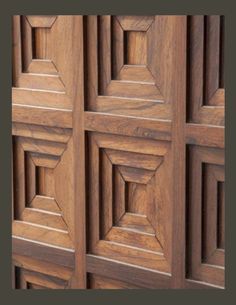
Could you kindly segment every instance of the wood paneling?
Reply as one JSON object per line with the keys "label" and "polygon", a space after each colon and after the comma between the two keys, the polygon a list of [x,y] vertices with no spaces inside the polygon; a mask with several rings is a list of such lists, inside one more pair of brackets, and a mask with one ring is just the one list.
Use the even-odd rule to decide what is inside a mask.
{"label": "wood paneling", "polygon": [[224,209],[224,154],[223,150],[219,149],[196,147],[190,147],[189,154],[189,167],[190,171],[189,180],[189,211],[188,215],[189,219],[188,243],[189,241],[188,256],[188,277],[193,279],[211,283],[220,286],[224,286],[224,238],[221,237],[224,232],[224,211],[222,214],[222,209]]}
{"label": "wood paneling", "polygon": [[[169,179],[171,166],[171,153],[169,143],[146,140],[138,140],[134,141],[128,137],[106,135],[91,133],[89,137],[89,188],[88,193],[89,197],[88,226],[89,253],[98,255],[165,272],[170,272],[171,251],[171,206],[170,199],[171,183]],[[144,225],[149,232],[143,230]],[[131,223],[136,223],[133,229]],[[130,219],[130,226],[126,220]],[[94,193],[100,195],[95,197]],[[169,223],[165,220],[169,218]]]}
{"label": "wood paneling", "polygon": [[175,22],[172,17],[152,16],[154,17],[136,16],[128,16],[127,18],[123,16],[88,16],[85,21],[86,23],[86,40],[87,60],[86,65],[87,69],[86,80],[85,93],[87,97],[87,110],[126,115],[159,119],[170,119],[172,103],[171,84],[174,78],[172,67],[172,60],[175,53],[175,48],[172,40],[175,34]]}
{"label": "wood paneling", "polygon": [[185,288],[190,289],[213,289],[224,288],[225,215],[224,142],[224,16],[130,16],[92,15],[88,16],[18,15],[13,17],[12,129],[13,139],[13,201],[12,218],[13,251],[12,286],[16,289],[136,289],[142,288],[157,289]]}
{"label": "wood paneling", "polygon": [[190,16],[188,20],[189,41],[189,55],[188,59],[189,63],[189,71],[188,75],[189,81],[188,86],[189,96],[189,121],[202,124],[224,126],[224,106],[225,102],[224,77],[224,64],[223,60],[224,44],[224,16]]}
{"label": "wood paneling", "polygon": [[[14,217],[12,229],[13,239],[13,259],[16,266],[19,282],[15,288],[33,289],[46,288],[62,289],[71,287],[71,282],[74,278],[75,254],[78,246],[74,243],[78,233],[75,233],[75,213],[76,205],[74,193],[74,181],[75,177],[74,166],[74,139],[72,135],[72,124],[73,106],[78,100],[77,93],[78,53],[82,47],[77,40],[80,29],[78,25],[83,18],[80,16],[13,16],[13,87],[12,91],[13,149],[14,213]],[[56,277],[50,272],[50,268],[45,268],[41,265],[41,261],[50,266],[55,265],[59,272]],[[69,276],[66,281],[62,280],[64,269],[69,267]],[[27,257],[31,258],[25,267],[24,262]]]}

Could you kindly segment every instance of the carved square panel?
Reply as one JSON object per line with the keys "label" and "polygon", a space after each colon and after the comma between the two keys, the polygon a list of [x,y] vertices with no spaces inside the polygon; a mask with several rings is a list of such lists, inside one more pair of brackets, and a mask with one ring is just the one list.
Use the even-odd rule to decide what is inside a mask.
{"label": "carved square panel", "polygon": [[170,272],[170,266],[171,254],[169,250],[171,239],[171,222],[165,220],[172,217],[170,204],[171,180],[167,177],[170,173],[170,145],[166,142],[160,142],[136,139],[131,139],[127,137],[114,136],[92,133],[89,137],[89,177],[90,185],[89,194],[93,196],[90,200],[89,211],[89,253],[102,256],[161,271]]}
{"label": "carved square panel", "polygon": [[171,105],[174,101],[169,89],[172,85],[172,75],[173,64],[172,57],[174,53],[174,41],[177,36],[173,35],[176,29],[173,20],[166,16],[89,16],[86,19],[86,50],[87,58],[86,65],[87,69],[86,74],[87,79],[85,88],[87,101],[87,109],[91,111],[97,111],[128,115],[161,119],[171,119]]}
{"label": "carved square panel", "polygon": [[197,147],[190,147],[189,157],[190,159],[190,186],[188,214],[188,254],[189,264],[188,277],[197,280],[220,286],[224,286],[224,277],[225,255],[224,250],[225,246],[224,227],[225,223],[224,214],[225,207],[224,198],[224,151],[220,149],[216,149]]}
{"label": "carved square panel", "polygon": [[[73,207],[71,203],[71,192],[70,188],[72,176],[70,171],[65,172],[64,166],[70,156],[71,144],[68,144],[69,137],[65,135],[59,142],[51,141],[28,137],[15,136],[13,149],[14,153],[14,182],[15,186],[14,203],[14,208],[13,235],[66,248],[73,248],[72,242],[74,233]],[[62,183],[68,185],[68,194],[62,193],[61,187]]]}
{"label": "carved square panel", "polygon": [[[75,90],[74,81],[74,73],[72,73],[74,65],[74,61],[77,61],[78,55],[76,48],[73,47],[73,30],[76,26],[77,19],[69,16],[18,15],[13,17],[13,27],[14,31],[13,44],[13,78],[12,101],[14,105],[27,105],[72,110],[72,97]],[[39,111],[36,107],[35,111]]]}
{"label": "carved square panel", "polygon": [[200,16],[190,16],[188,20],[188,29],[189,33],[188,48],[188,56],[189,70],[188,80],[189,120],[198,123],[224,126],[225,87],[224,82],[224,16],[215,15],[215,16]]}
{"label": "carved square panel", "polygon": [[65,90],[64,85],[59,75],[58,69],[54,60],[53,59],[53,39],[51,29],[56,21],[57,17],[55,16],[20,16],[15,22],[15,28],[18,24],[21,39],[20,43],[21,65],[22,70],[15,80],[17,87],[36,89],[41,89],[64,92]]}

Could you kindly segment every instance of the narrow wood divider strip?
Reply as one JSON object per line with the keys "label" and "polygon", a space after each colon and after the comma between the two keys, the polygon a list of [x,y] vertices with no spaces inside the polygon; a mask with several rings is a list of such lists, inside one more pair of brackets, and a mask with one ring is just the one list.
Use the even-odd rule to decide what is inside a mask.
{"label": "narrow wood divider strip", "polygon": [[224,135],[225,131],[224,127],[212,126],[209,125],[191,124],[190,123],[185,125],[186,142],[189,144],[194,144],[213,147],[224,148]]}
{"label": "narrow wood divider strip", "polygon": [[134,284],[143,288],[156,289],[166,289],[170,288],[170,284],[171,280],[170,274],[166,273],[163,273],[144,268],[125,263],[123,263],[102,257],[97,256],[88,254],[87,257],[87,272],[92,273],[98,274],[104,276],[123,281],[124,279],[128,283]]}
{"label": "narrow wood divider strip", "polygon": [[33,124],[43,125],[48,126],[66,128],[72,128],[72,111],[68,109],[63,109],[40,107],[34,107],[26,105],[14,104],[12,106],[12,121],[15,122]]}
{"label": "narrow wood divider strip", "polygon": [[115,115],[100,113],[89,112],[85,112],[85,129],[91,131],[95,131],[100,132],[117,134],[129,136],[143,137],[148,138],[155,139],[171,141],[171,122],[168,120],[156,120],[152,119],[136,118],[128,116]]}
{"label": "narrow wood divider strip", "polygon": [[56,264],[67,267],[74,268],[75,261],[74,254],[74,250],[72,249],[62,248],[54,246],[48,245],[30,240],[24,239],[19,237],[13,236],[12,239],[12,253],[15,254],[27,256],[37,259]]}
{"label": "narrow wood divider strip", "polygon": [[212,285],[208,283],[198,281],[194,280],[187,279],[185,284],[185,288],[188,289],[224,289],[223,287]]}

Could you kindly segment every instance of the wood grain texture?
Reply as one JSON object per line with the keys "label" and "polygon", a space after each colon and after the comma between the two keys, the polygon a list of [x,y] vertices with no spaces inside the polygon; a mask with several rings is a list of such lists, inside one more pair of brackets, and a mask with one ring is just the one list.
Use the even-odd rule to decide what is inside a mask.
{"label": "wood grain texture", "polygon": [[74,266],[74,251],[70,249],[63,248],[51,245],[48,245],[31,240],[24,239],[20,237],[13,236],[12,243],[12,251],[14,255],[20,255],[26,257],[31,257],[34,259],[50,263],[55,263],[56,265],[68,267],[72,269]]}
{"label": "wood grain texture", "polygon": [[222,54],[224,51],[224,16],[200,16],[189,16],[188,19],[188,50],[189,48],[188,57],[188,78],[192,80],[188,84],[188,95],[189,103],[188,107],[189,115],[189,121],[191,122],[203,124],[224,126],[224,98],[225,100],[224,88],[222,88],[223,70]]}
{"label": "wood grain texture", "polygon": [[[137,117],[142,117],[160,119],[170,119],[171,115],[172,99],[169,93],[173,76],[171,72],[172,58],[174,51],[173,44],[171,44],[172,36],[175,30],[171,18],[158,16],[153,17],[133,16],[89,16],[85,21],[86,48],[88,53],[86,57],[86,65],[87,67],[85,93],[87,97],[87,110],[91,111],[121,114]],[[161,49],[167,46],[169,56]]]}
{"label": "wood grain texture", "polygon": [[[170,156],[171,154],[169,144],[165,142],[139,139],[133,139],[129,137],[114,136],[96,133],[89,134],[88,158],[88,162],[91,166],[89,170],[89,202],[88,227],[89,253],[94,255],[103,256],[136,265],[164,272],[170,272],[169,260],[171,259],[170,247],[171,243],[171,226],[164,220],[171,215],[171,208],[169,194],[171,183],[168,179],[170,166]],[[146,224],[148,232],[145,231],[143,221],[137,221],[140,216],[146,218]],[[132,220],[130,226],[126,221],[132,217],[136,227],[132,227]],[[167,192],[163,191],[163,185],[168,185]],[[127,162],[127,158],[131,159],[134,154],[134,160]],[[123,221],[127,212],[129,217]],[[147,164],[150,161],[149,167],[145,163],[145,159]],[[118,185],[114,184],[118,181]]]}
{"label": "wood grain texture", "polygon": [[[55,282],[54,275],[49,272],[47,279],[43,279],[40,274],[46,272],[39,269],[36,278],[31,272],[37,262],[29,260],[27,268],[31,278],[28,285],[26,280],[24,286],[30,285],[30,289],[49,288],[60,289],[73,286],[71,280],[74,276],[75,262],[75,247],[74,178],[73,168],[74,160],[74,140],[72,136],[73,118],[73,107],[77,93],[78,67],[77,68],[79,43],[77,37],[82,28],[78,25],[82,17],[78,16],[14,16],[13,28],[14,38],[13,58],[14,62],[14,73],[12,95],[13,109],[12,107],[13,131],[18,155],[13,156],[15,182],[17,187],[14,191],[15,200],[13,228],[13,233],[19,245],[15,249],[13,253],[34,259],[39,259],[53,266],[55,258],[55,265],[67,265],[71,268],[70,275],[65,283]],[[59,268],[56,278],[62,278],[63,268]],[[46,251],[44,256],[42,251]],[[63,259],[68,261],[63,263]]]}
{"label": "wood grain texture", "polygon": [[151,16],[79,15],[15,15],[12,21],[12,173],[12,289],[225,289],[225,230],[224,119],[225,91],[224,68],[224,16],[195,16],[155,15]]}
{"label": "wood grain texture", "polygon": [[91,255],[87,255],[87,269],[89,273],[99,273],[100,275],[109,277],[116,280],[121,280],[121,282],[124,278],[126,282],[132,285],[135,283],[137,285],[144,288],[153,289],[159,288],[160,289],[166,289],[170,288],[170,274],[162,273],[139,267],[139,268],[119,262],[114,260],[108,259],[102,257],[98,257]]}
{"label": "wood grain texture", "polygon": [[188,252],[188,277],[195,280],[208,282],[211,284],[224,287],[224,250],[219,249],[218,239],[220,211],[219,205],[224,204],[219,197],[223,195],[219,193],[218,182],[224,183],[224,151],[220,149],[197,147],[190,147],[189,152],[190,171],[189,176],[190,181],[189,186],[189,206],[188,210],[189,224],[188,238],[189,242]]}
{"label": "wood grain texture", "polygon": [[145,65],[147,61],[147,41],[145,32],[141,32],[127,31],[126,38],[126,43],[127,47],[126,54],[127,61],[126,59],[126,64],[131,65]]}
{"label": "wood grain texture", "polygon": [[135,285],[129,284],[125,282],[116,280],[102,276],[94,274],[89,274],[89,289],[135,289],[139,288]]}
{"label": "wood grain texture", "polygon": [[172,26],[177,29],[175,35],[174,40],[176,47],[175,51],[176,53],[172,68],[172,73],[179,81],[175,83],[172,97],[175,101],[173,109],[173,123],[172,127],[173,145],[173,174],[175,178],[173,185],[173,212],[174,214],[172,228],[173,232],[172,247],[173,254],[172,267],[172,287],[183,287],[185,278],[185,203],[185,141],[184,137],[185,133],[184,129],[186,118],[186,114],[185,112],[186,106],[185,102],[186,98],[186,89],[184,81],[186,78],[186,60],[185,62],[186,54],[186,40],[184,39],[186,32],[186,17],[181,16],[175,18]]}
{"label": "wood grain texture", "polygon": [[46,15],[27,15],[26,17],[28,21],[31,25],[33,27],[42,28],[46,27],[47,29],[48,27],[50,28],[55,21],[57,17],[58,16]]}
{"label": "wood grain texture", "polygon": [[[83,69],[84,65],[83,32],[83,16],[75,16],[74,27],[73,25],[74,33],[74,42],[73,46],[74,52],[74,60],[75,58],[77,68],[73,76],[73,97],[74,101],[73,108],[73,130],[74,134],[73,139],[73,153],[74,163],[71,169],[73,172],[73,180],[75,188],[73,190],[74,224],[75,237],[74,241],[75,247],[75,271],[71,281],[71,287],[77,289],[77,288],[84,289],[87,287],[86,268],[86,211],[85,174],[86,176],[85,167],[85,145],[84,122],[84,78]],[[70,159],[66,159],[65,168],[69,162],[70,165]]]}
{"label": "wood grain texture", "polygon": [[91,112],[85,112],[85,129],[89,131],[96,131],[113,134],[125,135],[145,138],[165,140],[170,140],[171,136],[171,122],[166,120],[151,120],[122,116]]}

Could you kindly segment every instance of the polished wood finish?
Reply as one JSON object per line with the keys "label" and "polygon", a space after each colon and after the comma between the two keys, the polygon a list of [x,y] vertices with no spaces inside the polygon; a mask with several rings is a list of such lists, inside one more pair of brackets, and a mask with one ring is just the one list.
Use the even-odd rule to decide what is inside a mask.
{"label": "polished wood finish", "polygon": [[12,287],[18,289],[220,289],[225,287],[224,272],[225,265],[224,134],[224,16],[130,16],[92,15],[88,16],[18,15],[13,17],[12,142],[13,198],[12,219]]}
{"label": "polished wood finish", "polygon": [[12,230],[13,238],[13,260],[16,267],[16,288],[34,289],[45,288],[60,289],[76,287],[81,283],[75,270],[78,254],[78,232],[81,231],[77,228],[78,203],[74,191],[78,182],[75,167],[76,162],[74,156],[78,155],[77,144],[78,138],[73,135],[74,115],[78,104],[82,105],[83,101],[77,91],[79,72],[77,64],[81,61],[82,44],[80,40],[82,29],[82,16],[30,16],[13,16],[13,89],[12,94],[13,146],[14,156],[13,160],[14,184],[14,218]]}

